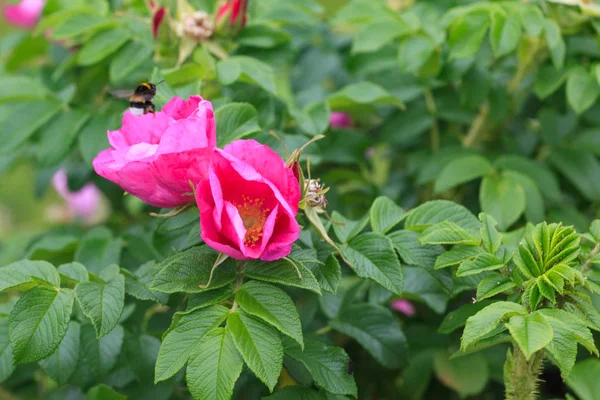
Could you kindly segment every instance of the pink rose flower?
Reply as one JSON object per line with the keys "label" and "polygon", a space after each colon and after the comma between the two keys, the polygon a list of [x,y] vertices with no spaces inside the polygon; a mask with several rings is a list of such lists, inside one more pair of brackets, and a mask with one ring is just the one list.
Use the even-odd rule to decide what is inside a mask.
{"label": "pink rose flower", "polygon": [[405,299],[395,299],[397,300],[393,300],[391,304],[391,308],[409,317],[411,317],[415,315],[415,308],[413,304],[409,301]]}
{"label": "pink rose flower", "polygon": [[195,185],[206,177],[213,149],[216,145],[216,127],[211,103],[198,96],[190,96],[188,101],[175,97],[166,104],[161,111],[137,116],[125,111],[121,129],[108,132],[109,143],[112,147],[101,152],[93,161],[94,170],[101,176],[118,184],[127,192],[154,206],[167,208],[183,205],[194,201],[190,181]]}
{"label": "pink rose flower", "polygon": [[223,150],[218,149],[214,151],[212,164],[209,169],[208,178],[200,183],[196,190],[196,198],[201,214],[201,237],[209,246],[238,260],[259,259],[266,261],[272,261],[286,256],[291,252],[292,243],[299,238],[300,227],[295,218],[300,198],[300,189],[298,181],[291,168],[287,168],[285,163],[275,151],[253,140],[238,140],[226,146]]}
{"label": "pink rose flower", "polygon": [[331,127],[340,128],[347,128],[352,126],[352,119],[350,115],[346,113],[340,112],[331,112],[330,117],[330,125]]}
{"label": "pink rose flower", "polygon": [[39,20],[45,4],[45,0],[22,0],[17,4],[4,6],[3,11],[4,17],[9,24],[26,29],[33,29]]}
{"label": "pink rose flower", "polygon": [[99,189],[92,183],[87,184],[77,191],[71,192],[68,187],[67,175],[64,169],[61,169],[53,176],[52,181],[53,186],[62,199],[66,202],[67,208],[67,215],[73,217],[80,218],[89,223],[95,221],[101,212],[102,204],[102,195]]}

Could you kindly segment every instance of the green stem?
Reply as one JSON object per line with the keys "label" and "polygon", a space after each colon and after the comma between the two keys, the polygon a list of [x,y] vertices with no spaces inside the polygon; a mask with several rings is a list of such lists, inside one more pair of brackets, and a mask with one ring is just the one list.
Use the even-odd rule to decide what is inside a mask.
{"label": "green stem", "polygon": [[[243,283],[244,278],[243,271],[244,267],[244,263],[245,262],[241,261],[238,263],[237,272],[237,277],[236,284],[234,292],[235,294],[240,289]],[[234,300],[232,306],[230,310],[230,314],[236,311],[238,307],[238,303],[236,302],[234,297]]]}
{"label": "green stem", "polygon": [[533,354],[528,361],[525,356],[519,348],[515,347],[512,353],[509,351],[504,369],[504,377],[506,389],[506,400],[538,400],[538,391],[539,377],[543,368],[543,351],[539,351]]}
{"label": "green stem", "polygon": [[463,147],[467,148],[472,147],[476,144],[484,130],[485,124],[489,115],[489,104],[486,100],[481,106],[478,115],[475,117],[466,137],[464,138],[462,143]]}
{"label": "green stem", "polygon": [[600,251],[600,242],[598,242],[595,246],[590,252],[587,261],[583,264],[581,272],[584,273],[591,267],[591,261],[596,254]]}

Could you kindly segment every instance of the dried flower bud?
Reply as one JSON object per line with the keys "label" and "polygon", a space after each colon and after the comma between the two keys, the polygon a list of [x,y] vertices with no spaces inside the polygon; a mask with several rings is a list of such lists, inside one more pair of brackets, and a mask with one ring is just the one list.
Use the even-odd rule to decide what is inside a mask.
{"label": "dried flower bud", "polygon": [[202,42],[210,37],[214,30],[214,25],[211,17],[205,11],[195,11],[194,13],[183,15],[181,27],[183,35],[199,42]]}
{"label": "dried flower bud", "polygon": [[324,184],[320,184],[320,179],[311,179],[305,181],[306,188],[305,203],[311,207],[325,209],[328,203],[324,194],[329,190],[325,188]]}

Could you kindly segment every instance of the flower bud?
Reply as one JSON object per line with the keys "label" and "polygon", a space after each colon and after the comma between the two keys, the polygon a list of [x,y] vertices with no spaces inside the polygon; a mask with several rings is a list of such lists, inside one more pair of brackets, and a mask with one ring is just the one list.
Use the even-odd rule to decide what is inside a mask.
{"label": "flower bud", "polygon": [[311,207],[325,209],[328,203],[324,194],[329,190],[325,188],[324,184],[320,184],[320,179],[311,179],[305,181],[306,192],[304,202]]}
{"label": "flower bud", "polygon": [[219,8],[215,21],[216,25],[216,31],[221,34],[226,35],[236,35],[239,31],[245,27],[247,20],[246,12],[247,8],[248,0],[229,0]]}
{"label": "flower bud", "polygon": [[210,37],[214,30],[214,25],[210,16],[205,11],[195,11],[194,13],[183,15],[181,26],[182,34],[190,38],[199,42],[202,42]]}

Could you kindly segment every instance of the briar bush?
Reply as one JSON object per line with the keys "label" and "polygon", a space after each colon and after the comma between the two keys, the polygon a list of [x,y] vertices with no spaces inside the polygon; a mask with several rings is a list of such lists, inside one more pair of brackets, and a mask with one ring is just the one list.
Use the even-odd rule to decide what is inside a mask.
{"label": "briar bush", "polygon": [[[599,5],[592,1],[324,0],[11,0],[2,7],[6,26],[0,27],[0,207],[0,278],[0,397],[12,399],[267,399],[278,400],[404,399],[598,399],[600,308],[600,122]],[[143,81],[155,85],[156,93],[144,98],[137,89],[130,111],[128,98]],[[135,101],[156,111],[137,116]],[[49,208],[45,199],[54,194],[63,204]]]}

